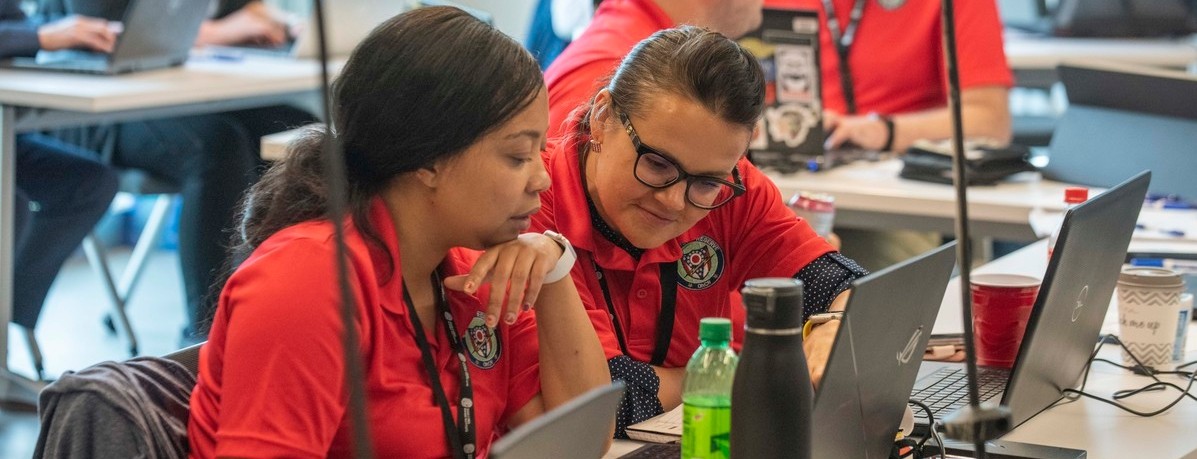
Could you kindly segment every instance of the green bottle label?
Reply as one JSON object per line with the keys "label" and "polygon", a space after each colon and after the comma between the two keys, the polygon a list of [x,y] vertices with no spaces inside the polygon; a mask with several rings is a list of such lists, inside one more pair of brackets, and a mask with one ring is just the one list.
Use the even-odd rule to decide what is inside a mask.
{"label": "green bottle label", "polygon": [[727,396],[686,397],[683,413],[682,459],[727,459],[730,454],[730,400]]}

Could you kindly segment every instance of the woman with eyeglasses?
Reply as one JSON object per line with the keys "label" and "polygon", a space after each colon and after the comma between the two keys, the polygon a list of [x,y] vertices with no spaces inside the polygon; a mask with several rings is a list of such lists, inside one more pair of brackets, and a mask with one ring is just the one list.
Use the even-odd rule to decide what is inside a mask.
{"label": "woman with eyeglasses", "polygon": [[[842,309],[849,283],[866,272],[836,251],[788,208],[774,184],[744,158],[748,145],[763,108],[764,80],[760,66],[748,51],[718,33],[689,26],[659,32],[638,44],[615,71],[608,84],[571,117],[568,136],[551,146],[543,157],[554,185],[542,195],[542,211],[534,217],[533,229],[557,229],[573,242],[579,258],[571,273],[605,350],[612,378],[628,383],[628,393],[617,417],[617,437],[625,436],[625,427],[679,405],[685,364],[699,344],[698,325],[701,317],[728,317],[734,320],[739,345],[745,312],[734,295],[747,279],[762,277],[795,277],[805,282],[805,314]],[[806,344],[813,379],[818,380],[838,324],[815,327]]]}
{"label": "woman with eyeglasses", "polygon": [[[468,459],[487,456],[492,439],[591,389],[610,383],[601,347],[568,274],[574,260],[568,241],[555,233],[526,233],[550,180],[539,158],[547,131],[547,94],[534,58],[502,32],[453,7],[427,7],[404,13],[381,24],[354,50],[333,86],[333,129],[314,131],[290,146],[287,158],[269,170],[245,198],[238,252],[252,252],[223,285],[209,341],[201,349],[197,384],[191,395],[189,425],[190,457],[353,457],[343,338],[336,227],[344,232],[346,273],[356,315],[351,323],[361,339],[353,353],[363,363],[365,388],[367,425],[376,457]],[[334,224],[328,217],[324,145],[331,135],[345,148],[340,158],[346,171],[347,216]]]}

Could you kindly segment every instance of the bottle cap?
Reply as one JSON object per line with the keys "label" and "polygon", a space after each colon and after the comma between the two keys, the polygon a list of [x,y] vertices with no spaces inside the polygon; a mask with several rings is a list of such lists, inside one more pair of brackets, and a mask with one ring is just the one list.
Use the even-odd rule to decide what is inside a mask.
{"label": "bottle cap", "polygon": [[726,342],[730,342],[731,332],[731,320],[724,318],[702,318],[700,322],[700,340],[705,341]]}
{"label": "bottle cap", "polygon": [[1065,202],[1071,204],[1085,202],[1088,198],[1088,189],[1083,187],[1069,187],[1065,189]]}
{"label": "bottle cap", "polygon": [[747,324],[748,328],[765,329],[789,329],[803,326],[803,284],[801,280],[790,278],[760,278],[747,281],[741,291],[747,312]]}

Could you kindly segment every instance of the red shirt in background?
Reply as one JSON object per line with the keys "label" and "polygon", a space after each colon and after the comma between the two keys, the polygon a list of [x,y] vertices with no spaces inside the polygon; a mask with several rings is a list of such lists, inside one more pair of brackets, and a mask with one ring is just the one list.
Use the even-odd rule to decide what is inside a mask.
{"label": "red shirt in background", "polygon": [[569,45],[553,62],[545,72],[550,108],[548,138],[558,137],[565,133],[565,126],[570,114],[579,106],[588,102],[603,85],[605,79],[611,75],[625,55],[639,42],[660,30],[674,27],[674,22],[664,11],[651,0],[605,0],[600,5],[586,31]]}
{"label": "red shirt in background", "polygon": [[[944,62],[940,0],[908,0],[901,6],[889,11],[876,0],[867,0],[849,56],[849,61],[859,114],[872,112],[894,114],[942,107],[946,105],[946,69]],[[1001,26],[995,1],[989,0],[969,0],[955,3],[958,66],[961,85],[963,89],[990,85],[1010,87],[1014,82],[1004,52]],[[839,75],[838,57],[827,24],[822,0],[764,0],[765,7],[818,10],[820,15],[820,40],[823,109],[843,114],[847,110]],[[847,26],[851,10],[856,0],[833,0],[841,30]]]}

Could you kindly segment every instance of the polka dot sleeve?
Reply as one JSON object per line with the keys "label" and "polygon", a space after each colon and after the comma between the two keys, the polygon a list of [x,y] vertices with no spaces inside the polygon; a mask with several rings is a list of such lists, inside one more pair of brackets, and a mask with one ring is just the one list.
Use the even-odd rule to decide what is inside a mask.
{"label": "polka dot sleeve", "polygon": [[804,282],[804,320],[813,314],[826,311],[837,296],[844,291],[848,290],[852,281],[868,274],[868,271],[851,259],[844,256],[838,252],[830,252],[819,257],[801,269],[794,277]]}
{"label": "polka dot sleeve", "polygon": [[613,381],[624,381],[626,385],[626,390],[617,413],[615,438],[627,439],[626,427],[664,412],[658,396],[660,381],[652,367],[647,363],[636,361],[624,354],[607,360]]}

